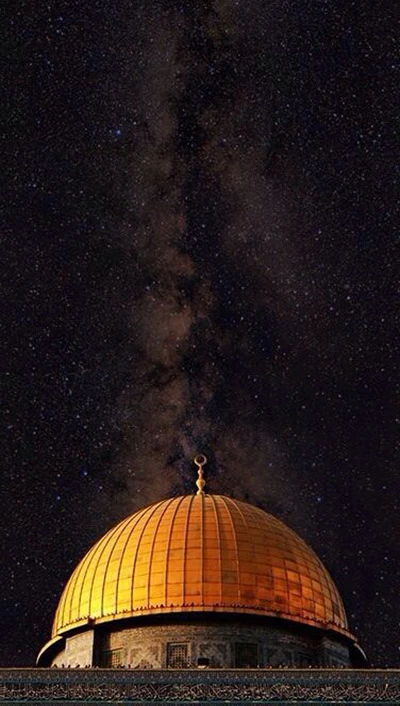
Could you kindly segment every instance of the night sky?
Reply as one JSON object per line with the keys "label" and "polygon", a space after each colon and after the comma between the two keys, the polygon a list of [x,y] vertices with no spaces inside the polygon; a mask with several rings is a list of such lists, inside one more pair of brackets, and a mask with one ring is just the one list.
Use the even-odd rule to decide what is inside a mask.
{"label": "night sky", "polygon": [[4,133],[1,330],[2,468],[1,476],[0,665],[30,665],[50,634],[52,618],[64,584],[77,562],[100,535],[135,509],[164,497],[194,491],[195,473],[191,459],[196,451],[208,453],[207,489],[249,501],[277,515],[309,543],[328,567],[343,597],[351,626],[374,666],[398,664],[398,580],[394,571],[399,559],[398,478],[395,473],[396,304],[395,299],[395,162],[394,2],[305,0],[116,0],[23,2],[8,15],[4,85],[7,89]]}

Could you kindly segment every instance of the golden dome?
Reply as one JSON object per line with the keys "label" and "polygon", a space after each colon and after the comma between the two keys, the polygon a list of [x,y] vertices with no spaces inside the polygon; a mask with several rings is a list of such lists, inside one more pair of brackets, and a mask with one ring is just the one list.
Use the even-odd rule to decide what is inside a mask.
{"label": "golden dome", "polygon": [[195,612],[241,613],[275,617],[332,630],[350,636],[343,604],[332,579],[313,551],[292,531],[276,518],[253,506],[224,496],[200,493],[196,495],[176,497],[156,503],[137,512],[106,533],[92,548],[78,565],[68,582],[60,600],[53,626],[53,638],[79,626],[109,622],[140,615],[154,615]]}

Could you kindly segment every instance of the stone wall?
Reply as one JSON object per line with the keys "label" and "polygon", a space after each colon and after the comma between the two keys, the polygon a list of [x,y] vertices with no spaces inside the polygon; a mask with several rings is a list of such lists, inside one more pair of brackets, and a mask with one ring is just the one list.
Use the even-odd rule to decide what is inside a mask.
{"label": "stone wall", "polygon": [[185,648],[185,662],[176,666],[182,667],[196,667],[202,663],[214,668],[281,666],[302,666],[326,664],[349,666],[350,665],[348,648],[334,641],[316,636],[300,636],[288,630],[272,626],[246,625],[242,623],[205,623],[199,624],[184,624],[138,627],[131,627],[114,631],[104,636],[99,649],[105,659],[100,659],[101,666],[118,666],[106,660],[114,655],[119,659],[121,664],[135,668],[164,668],[171,665],[168,658],[172,646]]}
{"label": "stone wall", "polygon": [[57,657],[53,658],[51,666],[82,667],[93,665],[95,660],[94,653],[95,630],[87,630],[66,638],[64,649],[59,652]]}
{"label": "stone wall", "polygon": [[348,664],[348,655],[349,657],[348,649],[339,643],[327,637],[323,637],[320,642],[321,663],[331,667],[342,666],[344,664]]}
{"label": "stone wall", "polygon": [[67,638],[65,647],[51,663],[70,667],[92,665],[107,667],[129,666],[136,669],[159,669],[169,667],[183,668],[203,666],[214,668],[250,668],[270,666],[277,667],[281,666],[304,667],[311,665],[350,666],[349,649],[335,640],[312,632],[301,634],[301,629],[280,627],[274,625],[229,621],[206,620],[192,624],[183,623],[118,627],[114,624],[98,629],[86,631]]}
{"label": "stone wall", "polygon": [[94,652],[94,630],[89,630],[82,633],[66,638],[65,657],[68,663],[78,664],[82,666],[93,664]]}

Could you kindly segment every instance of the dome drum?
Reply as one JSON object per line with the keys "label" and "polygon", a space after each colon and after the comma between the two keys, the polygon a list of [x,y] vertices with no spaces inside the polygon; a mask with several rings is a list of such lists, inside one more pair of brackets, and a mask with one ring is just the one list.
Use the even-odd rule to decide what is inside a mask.
{"label": "dome drum", "polygon": [[119,625],[105,624],[67,636],[62,648],[53,653],[50,664],[60,666],[83,666],[90,664],[102,667],[124,666],[136,669],[161,668],[252,668],[274,666],[346,666],[350,664],[348,647],[334,635],[328,636],[316,629],[305,626],[292,626],[285,621],[254,618],[243,615],[234,618],[230,615],[166,616],[161,622],[151,618],[129,619]]}

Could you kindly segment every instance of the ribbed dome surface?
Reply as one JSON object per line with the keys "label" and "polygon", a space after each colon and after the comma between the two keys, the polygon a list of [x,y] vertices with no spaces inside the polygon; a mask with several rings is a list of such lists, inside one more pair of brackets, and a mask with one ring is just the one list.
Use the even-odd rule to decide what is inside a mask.
{"label": "ribbed dome surface", "polygon": [[210,611],[257,614],[284,618],[349,634],[344,609],[338,592],[328,573],[313,551],[292,531],[274,517],[253,506],[224,496],[203,494],[177,497],[154,504],[130,516],[108,532],[96,543],[79,564],[66,585],[56,613],[53,628],[53,637],[74,627],[88,623],[108,622],[138,615]]}

